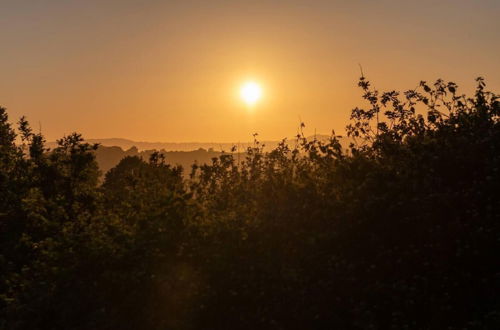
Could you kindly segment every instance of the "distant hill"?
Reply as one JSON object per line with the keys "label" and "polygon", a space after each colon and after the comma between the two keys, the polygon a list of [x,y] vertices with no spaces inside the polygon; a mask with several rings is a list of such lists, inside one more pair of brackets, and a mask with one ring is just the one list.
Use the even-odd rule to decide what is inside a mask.
{"label": "distant hill", "polygon": [[[237,146],[237,152],[243,153],[249,147],[253,146],[253,142],[235,143],[218,143],[200,142],[182,143],[160,142],[144,142],[136,141],[120,138],[108,138],[104,139],[87,139],[86,142],[91,143],[97,143],[100,145],[96,151],[96,159],[103,174],[118,164],[120,160],[127,156],[138,156],[147,161],[154,151],[158,151],[164,155],[167,163],[173,165],[181,165],[184,169],[184,174],[189,174],[192,165],[196,162],[201,165],[210,163],[212,159],[219,156],[224,152],[230,152],[233,146]],[[262,141],[259,143],[265,145],[265,150],[270,150],[276,147],[280,141]],[[318,140],[326,140],[330,137],[326,135],[315,135]],[[57,146],[56,142],[48,142],[48,147],[53,148]],[[292,139],[289,143],[294,144],[296,140]],[[312,136],[307,138],[312,140]]]}
{"label": "distant hill", "polygon": [[[96,159],[103,174],[118,164],[120,160],[127,156],[138,156],[147,161],[151,155],[155,150],[145,150],[141,151],[135,146],[125,150],[118,146],[106,146],[100,145],[96,151]],[[206,164],[211,162],[212,158],[217,157],[222,153],[210,149],[208,150],[201,148],[197,150],[187,151],[167,151],[163,149],[159,150],[165,157],[167,163],[173,165],[181,165],[184,169],[185,174],[189,174],[192,165],[196,162],[199,164]]]}
{"label": "distant hill", "polygon": [[[97,143],[103,146],[107,146],[111,147],[113,146],[122,148],[123,150],[127,150],[135,146],[139,151],[150,150],[181,151],[193,151],[202,148],[207,150],[212,149],[216,151],[229,151],[234,146],[238,147],[239,150],[246,150],[247,147],[253,146],[253,142],[246,141],[242,142],[225,142],[221,143],[213,142],[151,142],[137,141],[121,138],[104,138],[100,139],[87,139],[86,142],[91,143]],[[258,141],[262,144],[264,144],[266,149],[272,149],[276,147],[280,141],[274,140],[268,140],[266,141]],[[316,138],[323,140],[328,139],[329,135],[316,135]],[[56,146],[56,141],[47,143],[47,145],[52,148]]]}

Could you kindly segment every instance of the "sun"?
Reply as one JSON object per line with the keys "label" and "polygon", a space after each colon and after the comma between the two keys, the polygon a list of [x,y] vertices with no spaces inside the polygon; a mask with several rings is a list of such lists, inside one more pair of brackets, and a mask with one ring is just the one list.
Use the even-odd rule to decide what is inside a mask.
{"label": "sun", "polygon": [[262,90],[261,86],[257,83],[253,81],[248,81],[243,84],[240,90],[240,95],[242,99],[248,106],[252,106],[256,104],[262,97]]}

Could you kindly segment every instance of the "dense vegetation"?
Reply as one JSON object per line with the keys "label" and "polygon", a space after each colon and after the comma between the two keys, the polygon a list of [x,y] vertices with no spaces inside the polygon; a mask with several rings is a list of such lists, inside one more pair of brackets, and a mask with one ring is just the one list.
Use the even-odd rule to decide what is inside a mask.
{"label": "dense vegetation", "polygon": [[264,153],[258,142],[247,151],[245,160],[239,163],[230,152],[214,159],[211,165],[194,166],[187,180],[179,167],[168,166],[160,154],[153,154],[148,163],[137,157],[126,157],[100,181],[93,146],[85,143],[77,133],[59,140],[59,147],[47,151],[42,135],[33,133],[25,119],[20,119],[17,134],[9,123],[5,108],[0,111],[0,329],[461,329],[500,329],[499,273],[500,213],[500,103],[495,95],[486,91],[483,80],[478,78],[476,94],[471,98],[458,94],[456,84],[439,81],[429,87],[424,81],[417,89],[400,94],[396,92],[377,93],[363,77],[359,83],[369,107],[353,109],[348,132],[353,145],[346,152],[335,135],[327,142],[306,139],[302,134],[296,147],[284,142],[273,151]]}
{"label": "dense vegetation", "polygon": [[[139,151],[135,146],[125,150],[117,146],[107,146],[99,145],[95,152],[96,160],[99,166],[100,171],[104,174],[117,165],[123,158],[131,156],[145,159],[149,159],[153,153],[157,152],[162,154],[165,158],[165,162],[173,166],[180,165],[185,168],[190,168],[193,163],[197,162],[201,164],[209,164],[213,158],[219,157],[222,153],[221,151],[214,151],[212,148],[207,150],[202,148],[190,151],[167,151],[163,149],[159,150],[152,149]],[[183,174],[187,175],[190,173],[185,173]]]}

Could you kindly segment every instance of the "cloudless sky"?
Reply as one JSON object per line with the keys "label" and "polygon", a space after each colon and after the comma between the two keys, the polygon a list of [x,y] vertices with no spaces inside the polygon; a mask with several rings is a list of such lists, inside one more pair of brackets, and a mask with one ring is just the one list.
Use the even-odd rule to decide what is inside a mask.
{"label": "cloudless sky", "polygon": [[[490,90],[500,91],[500,0],[436,0],[406,1],[402,0],[258,1],[184,0],[180,1],[110,0],[0,0],[0,105],[7,107],[12,121],[25,114],[37,130],[39,126],[49,141],[75,131],[89,138],[121,137],[144,141],[248,141],[256,131],[262,139],[278,139],[295,135],[300,119],[306,123],[308,132],[328,133],[333,129],[342,134],[352,107],[363,104],[356,84],[360,73],[358,63],[362,65],[366,76],[380,89],[407,89],[415,87],[420,80],[432,81],[438,78],[455,81],[464,91],[471,92],[476,76],[484,75]],[[263,84],[264,98],[251,112],[238,97],[238,88],[248,78]]]}

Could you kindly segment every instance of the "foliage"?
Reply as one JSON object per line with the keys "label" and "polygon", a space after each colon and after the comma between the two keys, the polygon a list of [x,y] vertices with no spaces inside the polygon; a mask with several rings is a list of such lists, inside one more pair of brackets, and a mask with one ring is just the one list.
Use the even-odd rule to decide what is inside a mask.
{"label": "foliage", "polygon": [[497,298],[499,269],[497,259],[499,236],[500,203],[497,196],[500,180],[500,105],[496,95],[486,91],[483,79],[479,77],[474,98],[458,94],[458,85],[438,80],[432,87],[422,81],[418,88],[401,94],[395,91],[378,93],[363,76],[358,82],[369,107],[354,109],[347,129],[350,148],[343,148],[344,139],[333,135],[329,141],[309,140],[299,133],[295,147],[285,141],[269,153],[256,140],[242,161],[231,152],[213,159],[212,165],[194,165],[188,180],[180,168],[167,165],[161,155],[155,152],[147,162],[137,157],[125,157],[99,184],[94,145],[86,144],[77,133],[61,139],[55,150],[46,150],[42,135],[33,133],[24,117],[20,121],[18,134],[10,127],[5,109],[0,108],[0,263],[2,271],[0,281],[0,329],[139,329],[248,328],[291,329],[316,328],[367,329],[497,329],[500,325],[500,306]]}

